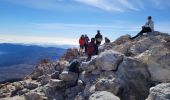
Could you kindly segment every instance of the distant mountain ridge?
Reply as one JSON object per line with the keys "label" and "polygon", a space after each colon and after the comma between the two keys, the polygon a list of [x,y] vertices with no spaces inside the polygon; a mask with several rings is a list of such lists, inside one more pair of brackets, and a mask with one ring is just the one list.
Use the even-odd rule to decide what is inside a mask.
{"label": "distant mountain ridge", "polygon": [[49,59],[53,61],[54,61],[61,57],[66,51],[67,50],[62,48],[56,47],[45,47],[34,45],[15,44],[5,43],[1,43],[0,46],[0,82],[3,81],[16,78],[21,78],[25,76],[23,75],[29,74],[42,59]]}
{"label": "distant mountain ridge", "polygon": [[38,63],[41,59],[48,59],[55,60],[61,56],[65,53],[66,49],[61,48],[49,47],[43,47],[32,45],[22,45],[14,44],[2,43],[4,44],[0,44],[0,59],[1,59],[0,63],[0,67],[7,66],[9,66],[19,64],[34,64]]}

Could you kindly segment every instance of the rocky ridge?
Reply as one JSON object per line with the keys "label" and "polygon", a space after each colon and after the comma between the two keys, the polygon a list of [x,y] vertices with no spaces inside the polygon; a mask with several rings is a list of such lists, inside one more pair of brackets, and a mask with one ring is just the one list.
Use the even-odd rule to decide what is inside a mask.
{"label": "rocky ridge", "polygon": [[[24,80],[16,82],[3,84],[0,85],[0,99],[5,100],[169,100],[170,98],[170,48],[170,35],[164,33],[156,32],[154,35],[143,36],[138,38],[133,41],[129,39],[129,35],[122,36],[113,42],[101,45],[99,49],[100,54],[96,56],[93,56],[91,60],[87,62],[85,61],[87,57],[85,56],[79,56],[77,49],[69,49],[65,55],[59,60],[55,62],[51,63],[42,64],[38,65],[34,71],[30,75],[26,76]],[[74,59],[78,59],[81,63],[80,67],[82,72],[78,73],[68,72],[67,69],[70,63],[69,62]]]}

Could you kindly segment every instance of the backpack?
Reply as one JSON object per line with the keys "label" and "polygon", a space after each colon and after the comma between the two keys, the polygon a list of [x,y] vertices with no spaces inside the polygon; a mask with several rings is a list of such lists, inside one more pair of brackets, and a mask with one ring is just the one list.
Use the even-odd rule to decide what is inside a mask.
{"label": "backpack", "polygon": [[79,72],[79,62],[77,60],[73,60],[70,64],[70,66],[68,68],[69,71],[77,73]]}
{"label": "backpack", "polygon": [[93,55],[95,51],[94,44],[93,43],[89,43],[87,47],[87,54],[89,55]]}

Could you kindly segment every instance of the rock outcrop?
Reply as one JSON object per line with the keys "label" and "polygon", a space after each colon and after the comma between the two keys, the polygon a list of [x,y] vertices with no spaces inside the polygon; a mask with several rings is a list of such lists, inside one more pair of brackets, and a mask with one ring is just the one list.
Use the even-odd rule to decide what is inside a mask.
{"label": "rock outcrop", "polygon": [[[158,32],[153,35],[143,36],[139,37],[134,40],[130,40],[128,35],[122,36],[111,43],[102,44],[99,48],[99,55],[93,56],[90,61],[86,62],[86,56],[80,56],[77,49],[69,49],[67,53],[59,60],[55,62],[51,63],[42,64],[38,65],[34,71],[23,80],[18,82],[2,84],[0,86],[0,98],[6,100],[70,100],[146,100],[169,100],[170,98],[170,81],[170,35]],[[67,68],[70,64],[69,62],[73,60],[73,59],[77,59],[81,63],[79,67],[81,69],[79,73],[69,72]]]}

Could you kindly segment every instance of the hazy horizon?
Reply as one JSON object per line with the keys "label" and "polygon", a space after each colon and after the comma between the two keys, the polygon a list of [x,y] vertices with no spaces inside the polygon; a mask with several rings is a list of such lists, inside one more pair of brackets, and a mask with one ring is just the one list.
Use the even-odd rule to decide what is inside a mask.
{"label": "hazy horizon", "polygon": [[73,45],[78,45],[78,39],[81,34],[86,34],[90,37],[94,37],[97,30],[101,30],[102,35],[109,38],[113,40],[122,35],[127,34],[133,35],[137,34],[140,30],[142,25],[144,25],[148,16],[151,15],[155,24],[155,30],[166,33],[170,33],[170,28],[169,30],[170,22],[170,15],[169,11],[170,7],[170,1],[166,0],[162,1],[163,0],[143,0],[141,1],[131,0],[73,0],[40,0],[0,0],[0,17],[1,15],[0,22],[0,43],[24,43],[28,44],[32,43],[43,44]]}

